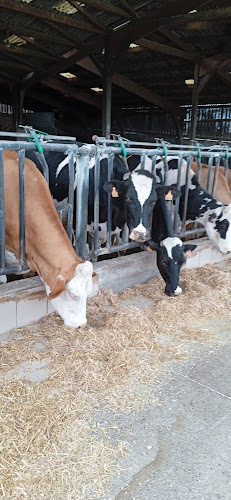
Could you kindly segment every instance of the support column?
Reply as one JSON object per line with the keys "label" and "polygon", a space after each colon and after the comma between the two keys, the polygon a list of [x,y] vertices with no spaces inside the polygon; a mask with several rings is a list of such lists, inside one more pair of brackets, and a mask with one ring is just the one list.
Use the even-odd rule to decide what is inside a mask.
{"label": "support column", "polygon": [[18,126],[22,124],[23,112],[24,91],[24,89],[19,85],[17,85],[12,88],[12,96],[13,116],[13,130],[17,131],[18,127]]}
{"label": "support column", "polygon": [[191,122],[190,137],[191,141],[194,141],[196,136],[197,118],[197,113],[199,97],[199,92],[198,88],[199,82],[199,71],[200,67],[198,63],[195,64],[194,75],[194,85],[192,97],[192,115]]}
{"label": "support column", "polygon": [[103,83],[103,90],[104,88],[103,97],[103,103],[102,124],[102,135],[106,137],[108,139],[110,139],[111,129],[111,112],[112,90],[112,73],[107,71],[106,67],[105,69]]}

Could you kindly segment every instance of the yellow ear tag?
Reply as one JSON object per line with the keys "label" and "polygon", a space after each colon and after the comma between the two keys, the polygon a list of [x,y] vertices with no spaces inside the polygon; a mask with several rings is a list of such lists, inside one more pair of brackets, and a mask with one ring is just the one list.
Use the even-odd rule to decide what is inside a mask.
{"label": "yellow ear tag", "polygon": [[170,201],[168,200],[173,200],[173,196],[171,190],[169,190],[165,197],[165,200]]}
{"label": "yellow ear tag", "polygon": [[147,249],[149,252],[152,252],[152,250],[150,246],[148,246]]}
{"label": "yellow ear tag", "polygon": [[184,253],[188,256],[191,256],[192,255],[192,251],[190,250],[188,250]]}
{"label": "yellow ear tag", "polygon": [[112,197],[119,197],[118,191],[117,191],[115,187],[113,187],[112,191],[111,195],[112,193]]}

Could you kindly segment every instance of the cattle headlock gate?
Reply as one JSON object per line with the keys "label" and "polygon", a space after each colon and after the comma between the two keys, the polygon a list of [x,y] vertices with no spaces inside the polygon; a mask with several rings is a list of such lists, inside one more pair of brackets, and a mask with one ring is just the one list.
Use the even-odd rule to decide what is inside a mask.
{"label": "cattle headlock gate", "polygon": [[[24,167],[25,151],[36,151],[40,158],[45,178],[49,183],[49,170],[44,155],[45,151],[62,152],[68,156],[69,185],[67,201],[56,209],[61,213],[66,212],[67,218],[66,228],[69,239],[73,241],[74,232],[75,250],[82,259],[97,260],[98,256],[115,253],[143,245],[139,243],[129,241],[128,232],[125,225],[122,235],[112,242],[111,231],[111,194],[108,195],[107,212],[107,229],[106,242],[103,246],[99,246],[99,218],[100,196],[99,188],[100,174],[100,163],[102,156],[108,158],[108,170],[105,182],[110,181],[113,175],[113,161],[116,155],[120,155],[127,166],[126,158],[130,155],[136,155],[140,156],[141,169],[145,167],[145,159],[148,155],[152,161],[152,170],[154,171],[156,162],[159,157],[163,160],[165,173],[168,169],[168,158],[173,157],[178,159],[178,182],[176,187],[180,187],[180,177],[183,160],[187,161],[185,198],[183,218],[180,225],[178,216],[179,204],[179,198],[172,207],[174,214],[174,229],[177,236],[182,237],[192,234],[198,234],[204,230],[195,225],[193,229],[186,230],[186,221],[189,171],[192,160],[197,161],[199,169],[198,176],[200,180],[200,168],[202,155],[209,167],[207,186],[209,186],[212,173],[212,165],[216,166],[211,194],[215,193],[218,170],[218,166],[223,162],[227,174],[230,149],[226,144],[216,145],[211,148],[199,146],[199,144],[188,146],[170,144],[158,139],[155,143],[141,143],[123,140],[119,137],[112,140],[97,137],[95,145],[84,144],[80,146],[73,137],[49,136],[37,135],[37,141],[29,141],[26,133],[12,133],[0,132],[0,137],[9,137],[0,141],[0,275],[19,273],[28,269],[26,264],[25,233]],[[20,256],[17,265],[6,265],[5,254],[5,215],[3,153],[7,148],[18,152],[20,203]],[[88,221],[89,169],[94,163],[94,227],[91,242],[89,246],[87,225]],[[74,209],[76,210],[75,227],[73,232],[73,217]],[[38,141],[41,147],[38,152]]]}

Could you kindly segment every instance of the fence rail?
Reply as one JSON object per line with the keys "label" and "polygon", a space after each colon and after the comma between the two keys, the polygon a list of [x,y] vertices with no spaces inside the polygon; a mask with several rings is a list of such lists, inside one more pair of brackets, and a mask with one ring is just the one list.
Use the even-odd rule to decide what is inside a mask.
{"label": "fence rail", "polygon": [[[225,173],[227,177],[230,148],[225,145],[201,148],[197,145],[183,146],[169,144],[159,140],[155,143],[140,143],[130,141],[123,143],[123,149],[117,139],[108,141],[104,138],[97,138],[96,145],[79,145],[72,143],[47,142],[42,145],[44,151],[61,152],[69,156],[69,186],[67,203],[59,206],[58,211],[67,213],[67,231],[69,239],[72,240],[74,211],[76,209],[75,240],[75,250],[81,258],[93,260],[100,256],[134,248],[142,244],[129,241],[128,232],[124,229],[121,237],[117,238],[116,245],[112,244],[111,237],[111,196],[108,194],[107,217],[107,240],[105,246],[99,245],[100,169],[100,162],[102,155],[106,155],[108,159],[108,173],[105,182],[110,181],[113,176],[113,161],[116,156],[124,154],[124,147],[127,155],[139,155],[143,166],[148,155],[152,160],[152,168],[154,172],[157,158],[160,157],[164,160],[165,174],[168,169],[168,157],[178,157],[178,176],[177,187],[180,188],[180,177],[183,161],[187,160],[187,168],[185,198],[185,204],[182,223],[180,227],[178,214],[179,206],[179,198],[172,207],[174,218],[174,231],[179,237],[200,233],[204,230],[196,227],[187,231],[185,227],[186,221],[189,175],[191,161],[195,159],[198,163],[199,168],[198,177],[200,178],[201,155],[209,163],[209,175],[207,187],[209,185],[212,172],[211,166],[216,165],[216,171],[212,188],[212,194],[215,193],[218,169],[222,159],[225,166]],[[0,145],[0,275],[15,273],[19,273],[26,270],[25,224],[24,160],[26,151],[36,151],[36,143],[17,140],[1,140]],[[5,256],[5,214],[3,152],[7,149],[12,149],[18,153],[19,163],[20,217],[20,254],[18,264],[13,266],[6,265]],[[94,174],[94,223],[93,242],[91,247],[89,247],[87,228],[88,220],[89,174],[90,165],[92,158],[95,167]],[[44,164],[44,174],[47,178],[48,167]]]}

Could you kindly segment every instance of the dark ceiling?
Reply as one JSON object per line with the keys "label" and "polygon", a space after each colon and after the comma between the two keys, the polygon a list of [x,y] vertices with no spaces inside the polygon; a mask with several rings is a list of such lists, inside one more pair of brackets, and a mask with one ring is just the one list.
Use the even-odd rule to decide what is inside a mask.
{"label": "dark ceiling", "polygon": [[[24,104],[35,109],[56,109],[72,113],[84,106],[86,110],[100,109],[102,105],[102,92],[94,92],[93,88],[104,88],[103,77],[106,71],[112,73],[112,106],[116,109],[124,107],[152,104],[174,112],[178,111],[180,104],[191,104],[193,87],[185,84],[185,79],[194,79],[194,69],[199,67],[199,83],[203,81],[199,103],[230,103],[231,71],[231,36],[230,32],[231,16],[230,0],[158,0],[84,0],[80,2],[72,0],[0,0],[0,87],[1,95],[0,102],[9,102],[13,88],[23,88],[25,92]],[[72,73],[73,78],[67,78],[66,72]]]}

